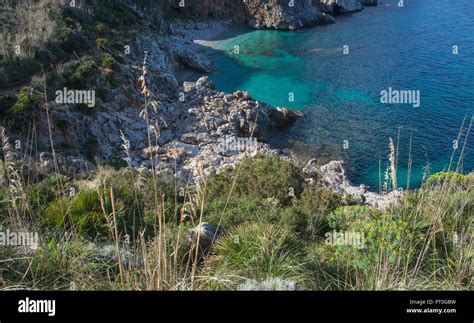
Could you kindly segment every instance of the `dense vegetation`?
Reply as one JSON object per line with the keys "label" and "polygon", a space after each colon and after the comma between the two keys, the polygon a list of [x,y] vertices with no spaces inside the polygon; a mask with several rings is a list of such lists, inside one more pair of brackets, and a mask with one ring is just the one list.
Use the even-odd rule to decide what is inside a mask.
{"label": "dense vegetation", "polygon": [[[233,172],[214,175],[198,185],[183,184],[172,177],[153,178],[149,172],[140,172],[126,168],[116,169],[101,167],[99,171],[82,180],[75,180],[59,174],[45,174],[20,167],[7,159],[2,176],[4,183],[0,192],[0,224],[11,229],[40,232],[41,244],[36,250],[23,250],[13,247],[1,247],[3,286],[48,289],[316,289],[324,290],[379,289],[472,289],[472,266],[473,176],[434,174],[422,189],[406,194],[402,203],[384,212],[360,205],[320,187],[310,187],[304,183],[299,169],[289,162],[273,157],[256,156],[245,160]],[[221,234],[216,244],[205,254],[200,254],[188,230],[205,221],[220,228]],[[363,232],[365,237],[365,248],[325,243],[325,234],[333,230]]]}

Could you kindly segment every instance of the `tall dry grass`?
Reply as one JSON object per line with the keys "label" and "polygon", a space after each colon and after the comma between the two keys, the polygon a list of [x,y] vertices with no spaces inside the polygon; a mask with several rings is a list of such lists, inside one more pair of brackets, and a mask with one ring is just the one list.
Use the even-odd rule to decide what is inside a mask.
{"label": "tall dry grass", "polygon": [[[60,6],[67,2],[63,0],[24,0],[20,1],[8,0],[2,0],[2,10],[0,10],[0,25],[2,28],[0,31],[0,52],[6,61],[16,56],[22,58],[29,58],[33,57],[38,48],[42,48],[47,42],[52,41],[57,26],[52,16],[58,13]],[[15,51],[18,47],[19,45],[19,53]]]}

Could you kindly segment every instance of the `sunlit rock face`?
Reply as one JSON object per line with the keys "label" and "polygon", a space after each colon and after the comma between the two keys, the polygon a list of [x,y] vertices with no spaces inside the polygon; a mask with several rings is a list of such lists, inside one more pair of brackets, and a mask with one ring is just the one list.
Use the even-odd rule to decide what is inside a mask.
{"label": "sunlit rock face", "polygon": [[247,2],[231,0],[189,0],[183,8],[171,3],[167,4],[166,1],[162,4],[164,9],[178,11],[184,14],[207,18],[229,19],[238,24],[244,25],[259,29],[269,29],[292,30],[318,25],[322,25],[334,22],[334,19],[326,12],[322,12],[320,4],[318,0],[297,0],[293,2],[286,0],[247,0]]}
{"label": "sunlit rock face", "polygon": [[[361,0],[319,0],[320,4],[324,11],[326,11],[330,13],[335,13],[335,14],[352,12],[361,10],[363,9],[363,5]],[[373,0],[369,0],[370,3]]]}
{"label": "sunlit rock face", "polygon": [[286,0],[251,0],[246,2],[246,8],[251,18],[249,22],[251,26],[258,29],[263,28],[290,30],[294,30],[307,27],[335,22],[330,16],[322,12],[319,7],[311,0],[305,0],[290,2]]}

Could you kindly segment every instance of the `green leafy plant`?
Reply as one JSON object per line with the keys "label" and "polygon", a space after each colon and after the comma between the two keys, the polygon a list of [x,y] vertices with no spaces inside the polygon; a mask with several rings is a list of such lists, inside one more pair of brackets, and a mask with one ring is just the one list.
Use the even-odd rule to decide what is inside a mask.
{"label": "green leafy plant", "polygon": [[96,39],[96,41],[97,46],[101,49],[104,49],[108,47],[109,43],[107,39],[103,38],[100,38]]}
{"label": "green leafy plant", "polygon": [[118,66],[117,62],[116,61],[111,54],[105,53],[100,56],[101,67],[105,68],[113,70],[117,68]]}
{"label": "green leafy plant", "polygon": [[16,115],[21,114],[27,112],[33,112],[34,110],[43,99],[43,94],[30,87],[22,87],[19,93],[16,101],[14,105],[9,110],[9,114]]}

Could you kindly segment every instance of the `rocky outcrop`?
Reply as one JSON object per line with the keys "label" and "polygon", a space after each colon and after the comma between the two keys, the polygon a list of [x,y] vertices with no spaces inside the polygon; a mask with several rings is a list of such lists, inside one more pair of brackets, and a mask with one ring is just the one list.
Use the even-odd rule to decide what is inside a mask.
{"label": "rocky outcrop", "polygon": [[329,24],[335,21],[332,15],[340,14],[358,11],[363,9],[363,5],[377,5],[377,0],[298,0],[291,2],[287,0],[248,0],[244,1],[224,0],[189,0],[185,7],[180,7],[175,4],[166,1],[163,5],[169,9],[181,12],[185,14],[215,19],[216,17],[230,19],[235,23],[249,26],[259,29],[269,29],[294,30],[312,26]]}
{"label": "rocky outcrop", "polygon": [[295,30],[300,28],[326,24],[334,22],[333,18],[325,13],[321,12],[317,6],[315,6],[311,0],[305,0],[295,1],[291,6],[287,0],[268,0],[264,1],[260,0],[247,0],[245,5],[250,17],[251,17],[249,23],[251,26],[259,29],[264,28],[290,30]]}
{"label": "rocky outcrop", "polygon": [[[88,173],[97,168],[96,166],[83,157],[71,155],[65,156],[57,154],[54,159],[51,153],[45,152],[41,152],[38,159],[37,164],[40,170],[44,173],[50,173],[55,172],[57,167],[59,171],[64,174],[81,173]],[[54,164],[56,159],[56,165]]]}
{"label": "rocky outcrop", "polygon": [[325,11],[332,14],[337,14],[353,12],[362,10],[363,9],[363,5],[361,1],[362,0],[319,0],[324,11]]}
{"label": "rocky outcrop", "polygon": [[197,55],[194,51],[189,48],[185,47],[181,47],[176,49],[174,55],[178,62],[185,66],[197,71],[202,72],[210,72],[212,69],[212,64],[206,57],[201,55]]}
{"label": "rocky outcrop", "polygon": [[[140,116],[144,106],[144,100],[137,81],[141,73],[142,56],[138,55],[130,56],[130,61],[120,66],[121,86],[108,94],[109,99],[96,95],[96,109],[81,112],[76,104],[49,103],[52,118],[51,129],[57,151],[57,161],[61,170],[67,165],[71,166],[71,171],[87,172],[94,168],[96,156],[100,162],[119,161],[126,157],[123,146],[126,139],[129,158],[127,162],[133,167],[151,168],[151,156],[162,173],[173,173],[176,162],[178,177],[195,179],[213,172],[232,168],[235,163],[247,154],[282,155],[279,151],[272,148],[267,143],[274,133],[292,125],[302,114],[283,107],[275,108],[255,100],[246,92],[225,93],[217,91],[208,77],[203,77],[194,82],[184,82],[180,87],[173,73],[184,66],[204,70],[208,67],[206,53],[196,51],[189,33],[193,35],[211,29],[220,28],[221,24],[214,23],[173,24],[165,28],[172,33],[157,37],[153,34],[143,34],[136,38],[132,50],[137,53],[147,52],[147,84],[158,103],[156,111],[148,105],[149,120],[160,133],[154,146],[148,147],[146,121]],[[49,132],[45,112],[38,116],[38,146],[47,147],[49,143]],[[47,172],[55,167],[51,154],[44,153],[38,156],[40,167]]]}
{"label": "rocky outcrop", "polygon": [[297,0],[293,2],[286,0],[248,0],[244,1],[228,0],[187,0],[185,7],[180,7],[171,1],[165,0],[162,6],[167,9],[190,15],[215,19],[231,19],[234,23],[260,29],[266,28],[271,29],[292,30],[319,25],[329,24],[334,22],[334,18],[321,10],[318,0]]}
{"label": "rocky outcrop", "polygon": [[[150,153],[154,158],[162,173],[172,172],[176,163],[179,177],[199,179],[200,174],[208,175],[212,172],[230,168],[239,160],[248,154],[281,155],[278,151],[272,148],[266,143],[275,131],[291,126],[301,115],[286,108],[274,108],[266,104],[258,102],[245,92],[225,93],[217,91],[208,77],[202,77],[196,82],[184,82],[183,87],[178,89],[181,93],[182,101],[176,99],[173,86],[165,92],[160,92],[160,106],[156,112],[150,107],[148,112],[151,120],[160,130],[157,147],[147,147],[147,129],[145,121],[140,117],[140,110],[132,107],[115,108],[127,102],[126,96],[116,95],[113,106],[92,116],[74,112],[74,106],[50,105],[56,119],[65,120],[71,125],[66,136],[56,126],[52,130],[58,145],[75,144],[80,151],[81,146],[91,138],[95,138],[97,156],[103,160],[125,156],[125,151],[116,150],[127,140],[130,163],[133,167],[151,167]],[[92,164],[78,157],[69,157],[65,159],[60,157],[60,164],[77,165],[76,169],[85,171],[93,168]],[[53,168],[52,158],[47,154],[42,154],[40,160],[44,169]]]}
{"label": "rocky outcrop", "polygon": [[[318,173],[320,177],[317,181],[321,185],[326,187],[334,191],[353,198],[359,203],[363,204],[367,204],[377,209],[384,211],[391,206],[400,202],[402,195],[402,191],[394,191],[387,194],[379,194],[368,191],[368,188],[364,185],[356,186],[352,186],[346,175],[343,165],[343,161],[332,161],[329,163],[318,168],[314,160],[310,160],[304,169],[304,172],[308,175]],[[310,176],[309,181],[314,180]]]}

